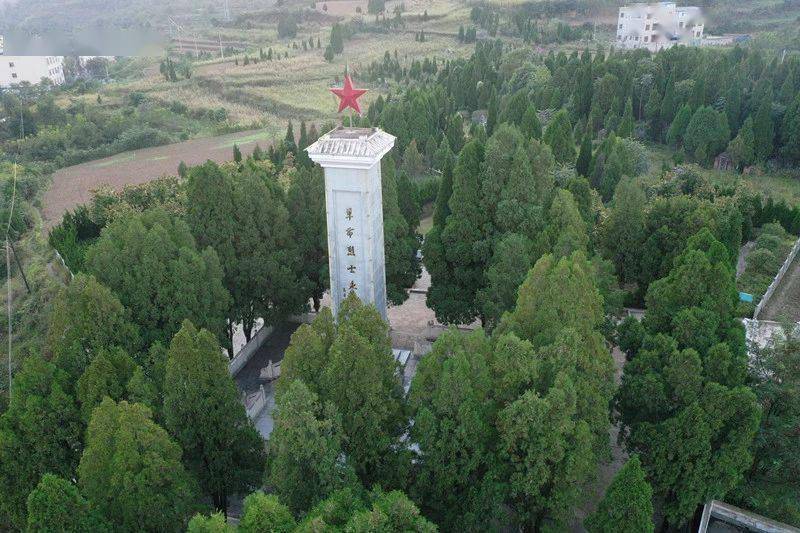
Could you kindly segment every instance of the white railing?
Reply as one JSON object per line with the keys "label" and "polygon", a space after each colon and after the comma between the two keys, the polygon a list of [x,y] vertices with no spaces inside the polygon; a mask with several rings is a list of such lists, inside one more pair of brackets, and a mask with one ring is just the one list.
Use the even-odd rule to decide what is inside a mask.
{"label": "white railing", "polygon": [[245,403],[246,411],[248,418],[253,419],[266,407],[268,400],[268,396],[263,385],[261,385],[258,391],[252,397],[246,398]]}
{"label": "white railing", "polygon": [[274,330],[272,326],[267,327],[263,327],[238,351],[236,355],[229,363],[229,371],[230,375],[235,377],[248,362]]}
{"label": "white railing", "polygon": [[56,256],[60,261],[65,270],[69,273],[70,277],[70,279],[74,279],[74,275],[70,268],[68,266],[59,252],[54,246],[53,249]]}
{"label": "white railing", "polygon": [[757,319],[760,313],[769,301],[794,259],[800,249],[800,238],[798,238],[777,274],[771,283],[756,307],[753,315],[753,319]]}

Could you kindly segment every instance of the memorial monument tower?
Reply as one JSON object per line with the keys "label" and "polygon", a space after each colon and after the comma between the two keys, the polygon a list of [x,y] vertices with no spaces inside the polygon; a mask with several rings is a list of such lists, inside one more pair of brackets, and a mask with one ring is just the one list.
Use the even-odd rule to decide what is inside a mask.
{"label": "memorial monument tower", "polygon": [[[338,313],[341,302],[353,291],[364,303],[373,304],[386,321],[386,292],[381,170],[380,160],[394,145],[395,137],[377,128],[339,127],[322,136],[306,149],[310,159],[324,167],[330,284],[334,316]],[[340,99],[339,112],[349,106],[360,113],[357,98],[367,91],[352,88],[352,80],[346,75],[343,89],[331,89]]]}

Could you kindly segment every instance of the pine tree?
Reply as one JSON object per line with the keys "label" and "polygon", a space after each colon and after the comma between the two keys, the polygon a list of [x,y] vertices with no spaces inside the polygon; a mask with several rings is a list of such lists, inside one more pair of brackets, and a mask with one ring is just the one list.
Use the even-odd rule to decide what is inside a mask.
{"label": "pine tree", "polygon": [[591,533],[614,533],[618,532],[635,533],[650,533],[654,532],[652,494],[652,489],[646,479],[645,474],[638,456],[633,455],[615,475],[595,513],[588,517],[585,523],[587,530]]}
{"label": "pine tree", "polygon": [[238,164],[242,162],[242,154],[238,146],[238,144],[234,143],[233,150],[233,158],[234,162]]}

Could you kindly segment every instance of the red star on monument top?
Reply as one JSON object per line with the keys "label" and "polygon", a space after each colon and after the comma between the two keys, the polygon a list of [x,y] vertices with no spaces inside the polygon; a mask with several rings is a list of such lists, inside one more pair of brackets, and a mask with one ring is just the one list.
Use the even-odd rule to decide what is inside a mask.
{"label": "red star on monument top", "polygon": [[354,88],[349,74],[346,74],[344,78],[344,88],[332,88],[329,90],[340,98],[338,112],[341,112],[348,107],[353,109],[360,114],[361,112],[360,106],[357,99],[367,92],[367,90]]}

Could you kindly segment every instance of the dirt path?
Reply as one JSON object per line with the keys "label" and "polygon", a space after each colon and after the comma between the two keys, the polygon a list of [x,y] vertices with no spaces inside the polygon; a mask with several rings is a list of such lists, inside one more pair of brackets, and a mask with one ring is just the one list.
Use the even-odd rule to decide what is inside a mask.
{"label": "dirt path", "polygon": [[772,320],[779,321],[787,319],[793,322],[800,321],[800,252],[795,258],[780,283],[777,287],[772,297],[759,315],[759,320]]}
{"label": "dirt path", "polygon": [[736,269],[736,278],[738,279],[743,273],[746,267],[746,259],[749,254],[753,249],[755,245],[755,241],[748,241],[741,247],[739,252]]}
{"label": "dirt path", "polygon": [[210,159],[219,162],[231,160],[234,142],[239,145],[243,153],[249,154],[258,142],[262,148],[267,147],[272,136],[267,130],[251,130],[220,136],[188,140],[183,142],[121,153],[113,156],[61,169],[54,173],[53,182],[45,195],[43,205],[43,214],[46,230],[61,222],[63,213],[91,200],[91,192],[103,185],[107,185],[118,191],[129,185],[140,184],[165,175],[175,175],[181,160],[190,166],[200,164]]}

